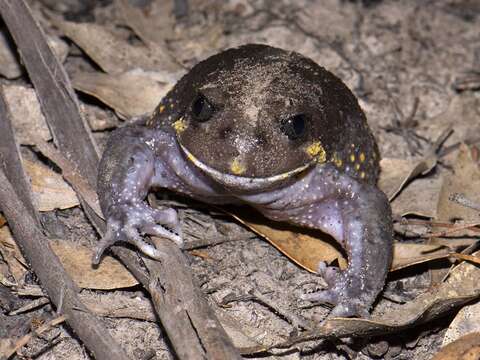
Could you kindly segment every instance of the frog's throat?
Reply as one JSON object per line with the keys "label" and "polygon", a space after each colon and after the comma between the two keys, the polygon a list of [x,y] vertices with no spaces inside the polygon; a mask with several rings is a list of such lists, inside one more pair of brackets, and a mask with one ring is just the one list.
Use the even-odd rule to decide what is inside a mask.
{"label": "frog's throat", "polygon": [[223,173],[205,164],[198,159],[187,149],[180,143],[179,144],[187,159],[208,176],[220,184],[226,187],[230,187],[247,191],[254,191],[272,187],[305,171],[314,165],[317,161],[314,159],[306,164],[292,170],[274,176],[258,178],[246,177]]}

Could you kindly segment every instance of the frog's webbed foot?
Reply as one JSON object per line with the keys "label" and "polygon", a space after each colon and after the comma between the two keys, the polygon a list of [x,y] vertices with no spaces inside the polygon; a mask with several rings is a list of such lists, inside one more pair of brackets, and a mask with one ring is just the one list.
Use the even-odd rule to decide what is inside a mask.
{"label": "frog's webbed foot", "polygon": [[371,305],[371,299],[376,297],[374,293],[366,298],[357,286],[353,285],[352,276],[348,270],[342,271],[337,267],[331,266],[327,266],[325,262],[320,262],[318,266],[318,271],[330,287],[326,290],[321,290],[313,293],[303,294],[302,299],[307,301],[331,304],[335,306],[327,317],[349,317],[356,316],[364,318],[369,318],[369,309]]}
{"label": "frog's webbed foot", "polygon": [[177,212],[172,208],[155,209],[149,206],[144,201],[140,201],[133,203],[125,203],[112,206],[108,213],[106,233],[97,246],[92,259],[92,264],[98,264],[105,250],[117,242],[129,242],[138,248],[145,254],[153,258],[159,258],[162,254],[154,246],[143,239],[142,235],[144,234],[156,236],[170,240],[182,247],[183,244]]}

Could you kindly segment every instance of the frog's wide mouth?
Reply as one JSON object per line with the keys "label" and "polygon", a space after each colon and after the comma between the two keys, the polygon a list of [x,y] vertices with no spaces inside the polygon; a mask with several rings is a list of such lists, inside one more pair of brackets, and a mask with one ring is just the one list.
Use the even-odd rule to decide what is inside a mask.
{"label": "frog's wide mouth", "polygon": [[313,159],[309,162],[301,166],[283,173],[267,177],[245,177],[221,172],[203,163],[179,142],[179,145],[189,161],[214,180],[224,186],[247,191],[261,190],[262,189],[271,187],[277,184],[305,171],[311,167],[316,163],[316,159]]}

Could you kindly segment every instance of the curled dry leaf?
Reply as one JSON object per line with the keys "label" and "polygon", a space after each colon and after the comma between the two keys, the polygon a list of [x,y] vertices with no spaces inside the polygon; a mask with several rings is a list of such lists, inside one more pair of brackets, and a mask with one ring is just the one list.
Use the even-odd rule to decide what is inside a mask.
{"label": "curled dry leaf", "polygon": [[64,180],[61,175],[56,173],[45,166],[40,164],[25,160],[24,165],[25,170],[31,180],[32,191],[39,211],[50,211],[56,209],[64,209],[73,207],[79,205],[78,199],[75,193],[69,185]]}
{"label": "curled dry leaf", "polygon": [[62,241],[50,241],[53,250],[60,260],[65,269],[77,285],[82,288],[99,289],[105,290],[130,287],[137,285],[137,281],[125,267],[118,261],[112,257],[106,256],[97,268],[92,268],[91,260],[93,252],[87,247]]}
{"label": "curled dry leaf", "polygon": [[[452,194],[462,194],[472,202],[480,203],[480,192],[477,190],[480,189],[480,169],[478,165],[472,157],[471,151],[467,145],[462,144],[455,163],[453,167],[453,172],[445,177],[441,189],[439,199],[437,206],[437,221],[444,221],[448,222],[459,219],[468,224],[480,223],[480,211],[459,204],[450,199]],[[466,230],[454,233],[456,237],[463,235],[479,235]],[[443,229],[433,229],[434,232]]]}
{"label": "curled dry leaf", "polygon": [[169,70],[174,71],[179,70],[178,66],[173,69],[170,67],[169,63],[164,60],[165,56],[164,52],[157,47],[135,46],[130,44],[124,39],[118,37],[106,27],[90,23],[76,23],[58,20],[54,20],[55,23],[63,33],[79,46],[92,60],[106,72],[112,74],[116,74],[123,73],[138,68],[148,71],[165,70]]}
{"label": "curled dry leaf", "polygon": [[438,194],[441,184],[441,179],[437,178],[427,178],[417,179],[409,184],[409,182],[419,175],[428,173],[436,165],[436,158],[432,156],[415,160],[410,160],[391,158],[385,158],[380,161],[381,171],[378,185],[382,191],[384,191],[392,202],[392,210],[394,214],[402,216],[409,214],[413,214],[431,218],[435,217],[435,211],[438,198]]}
{"label": "curled dry leaf", "polygon": [[431,360],[475,360],[480,359],[480,332],[475,332],[464,336],[442,348]]}
{"label": "curled dry leaf", "polygon": [[17,141],[23,145],[34,145],[38,140],[47,141],[52,138],[45,119],[41,110],[39,101],[33,88],[19,85],[5,85],[3,87],[5,98],[8,104],[12,118],[12,123],[14,128]]}
{"label": "curled dry leaf", "polygon": [[281,223],[271,221],[252,211],[245,211],[229,209],[232,216],[268,241],[280,251],[298,265],[311,272],[317,272],[319,262],[325,261],[329,264],[336,260],[343,269],[346,267],[346,261],[334,239],[323,233],[315,231],[311,231]]}
{"label": "curled dry leaf", "polygon": [[143,40],[145,44],[153,44],[165,46],[165,40],[174,37],[174,31],[175,19],[173,13],[173,1],[157,1],[151,2],[144,7],[134,6],[127,0],[118,0],[116,3],[124,20],[126,25],[130,27],[135,32],[137,36]]}
{"label": "curled dry leaf", "polygon": [[77,89],[90,95],[94,96],[115,110],[120,117],[129,118],[151,113],[155,108],[161,99],[171,87],[172,83],[160,83],[152,79],[150,74],[139,71],[113,75],[100,73],[78,73],[73,76],[73,86]]}
{"label": "curled dry leaf", "polygon": [[422,244],[400,243],[394,243],[394,252],[392,264],[390,270],[393,271],[403,269],[407,267],[451,256],[450,250],[443,246],[438,245]]}

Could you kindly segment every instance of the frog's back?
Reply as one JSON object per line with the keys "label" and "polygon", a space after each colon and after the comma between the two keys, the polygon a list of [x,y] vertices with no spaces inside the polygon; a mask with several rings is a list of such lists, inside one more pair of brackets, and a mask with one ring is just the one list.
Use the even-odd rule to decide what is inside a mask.
{"label": "frog's back", "polygon": [[[201,90],[210,87],[217,87],[223,91],[224,103],[231,102],[233,96],[236,104],[252,103],[252,98],[258,97],[273,99],[283,96],[282,103],[266,101],[256,106],[263,106],[262,117],[271,119],[261,126],[276,126],[275,118],[281,117],[281,112],[289,113],[289,106],[298,102],[304,102],[303,106],[311,115],[310,137],[317,141],[322,156],[320,162],[331,163],[340,171],[362,182],[375,183],[379,173],[379,155],[376,143],[367,123],[365,116],[353,94],[340,79],[311,60],[299,54],[264,45],[251,44],[227,50],[211,57],[195,65],[164,98],[155,111],[148,125],[157,128],[169,129],[190,110],[191,105]],[[278,156],[288,156],[297,151],[293,145],[285,151],[279,142],[270,141],[270,147],[278,146],[277,152]],[[232,113],[224,117],[226,121],[238,113]],[[198,139],[198,147],[202,146],[201,141],[205,142],[210,139]],[[293,101],[284,101],[290,94]]]}

